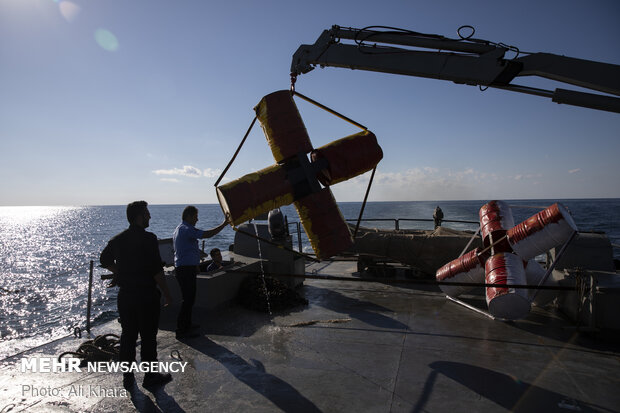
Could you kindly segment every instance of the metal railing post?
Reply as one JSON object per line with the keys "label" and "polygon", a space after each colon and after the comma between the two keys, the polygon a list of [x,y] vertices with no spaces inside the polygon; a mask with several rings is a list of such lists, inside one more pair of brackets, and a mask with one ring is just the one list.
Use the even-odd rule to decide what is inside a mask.
{"label": "metal railing post", "polygon": [[89,276],[88,296],[87,307],[87,312],[86,329],[89,334],[90,332],[90,326],[91,328],[90,320],[91,316],[92,296],[93,273],[94,263],[93,259],[90,261]]}

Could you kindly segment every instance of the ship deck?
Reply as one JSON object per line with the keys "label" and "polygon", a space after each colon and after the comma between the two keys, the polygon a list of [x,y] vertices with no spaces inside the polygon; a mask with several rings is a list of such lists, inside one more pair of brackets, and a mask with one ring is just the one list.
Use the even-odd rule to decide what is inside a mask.
{"label": "ship deck", "polygon": [[[620,343],[615,335],[588,336],[579,333],[563,318],[551,312],[535,308],[527,319],[514,322],[495,321],[448,300],[435,286],[421,287],[355,281],[355,261],[337,261],[309,265],[308,274],[351,276],[351,281],[306,280],[299,291],[310,303],[285,312],[270,315],[250,311],[236,305],[209,311],[196,311],[194,320],[201,323],[200,337],[177,342],[174,333],[174,318],[171,311],[164,311],[158,341],[159,361],[174,361],[177,353],[188,365],[185,373],[176,373],[172,382],[152,392],[141,387],[141,374],[137,375],[139,386],[131,395],[122,395],[121,375],[83,372],[19,373],[15,364],[23,357],[56,356],[65,350],[75,350],[82,340],[68,337],[6,360],[1,365],[0,408],[2,412],[79,411],[203,412],[208,411],[245,412],[412,412],[593,411],[620,411]],[[113,321],[96,327],[93,334],[120,333],[119,323]],[[34,396],[23,387],[60,389],[57,396]],[[467,296],[466,301],[484,307],[483,296]],[[67,394],[72,387],[78,386],[85,391],[83,395]]]}

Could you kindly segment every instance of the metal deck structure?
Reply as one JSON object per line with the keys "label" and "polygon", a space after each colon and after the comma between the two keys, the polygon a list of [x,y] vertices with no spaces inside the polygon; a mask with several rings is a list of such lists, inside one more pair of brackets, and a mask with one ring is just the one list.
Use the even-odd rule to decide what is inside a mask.
{"label": "metal deck structure", "polygon": [[[620,343],[617,336],[602,334],[590,337],[579,333],[559,315],[537,308],[524,320],[509,323],[490,319],[447,300],[436,286],[421,287],[355,282],[355,261],[311,263],[307,268],[308,274],[327,274],[352,277],[351,281],[306,280],[299,291],[310,303],[285,312],[270,315],[249,311],[237,305],[206,311],[197,306],[194,319],[202,324],[199,337],[180,342],[174,338],[175,308],[163,310],[158,343],[159,361],[171,361],[179,355],[188,364],[187,371],[173,375],[173,382],[151,392],[141,386],[142,374],[136,374],[138,386],[135,392],[123,394],[121,375],[83,372],[19,373],[17,364],[21,358],[54,356],[77,347],[84,339],[62,339],[3,361],[0,367],[0,412],[184,412],[484,412],[567,412],[620,412]],[[93,334],[120,333],[120,325],[114,321],[93,328]],[[59,396],[35,396],[23,387],[59,389]],[[463,296],[471,304],[485,307],[482,295]],[[70,389],[82,389],[83,395],[69,395]]]}

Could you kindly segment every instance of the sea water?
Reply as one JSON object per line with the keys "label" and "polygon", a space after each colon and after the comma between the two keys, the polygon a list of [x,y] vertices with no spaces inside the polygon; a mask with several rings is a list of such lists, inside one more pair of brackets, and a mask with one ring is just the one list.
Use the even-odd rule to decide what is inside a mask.
{"label": "sea water", "polygon": [[[76,327],[85,328],[88,287],[89,261],[95,261],[91,322],[96,323],[116,318],[116,288],[107,289],[100,276],[108,271],[98,267],[99,254],[110,238],[127,227],[124,206],[88,206],[84,207],[0,207],[0,360],[4,358],[71,333]],[[366,205],[364,219],[424,218],[431,220],[435,206],[441,206],[446,220],[478,221],[478,209],[487,201],[427,201],[423,202],[371,202]],[[561,200],[570,210],[580,230],[606,232],[614,245],[620,244],[620,199]],[[149,205],[152,217],[149,229],[160,238],[170,238],[180,219],[184,205]],[[520,222],[557,200],[520,200],[507,202],[513,206],[514,222]],[[224,218],[219,205],[197,205],[199,212],[198,228],[205,229],[217,226]],[[225,252],[234,240],[234,232],[229,226],[213,238],[206,240],[205,251],[217,246]],[[344,218],[354,220],[359,216],[361,202],[339,203]],[[400,228],[432,229],[433,222],[399,221]],[[362,225],[389,229],[394,229],[395,221],[368,221]],[[293,207],[284,207],[283,211],[291,224],[299,220]],[[463,223],[445,223],[446,227],[475,230],[475,225]],[[302,250],[311,252],[307,237],[302,233]],[[620,248],[614,248],[615,257],[620,260]],[[291,225],[291,230],[294,234],[295,225]]]}

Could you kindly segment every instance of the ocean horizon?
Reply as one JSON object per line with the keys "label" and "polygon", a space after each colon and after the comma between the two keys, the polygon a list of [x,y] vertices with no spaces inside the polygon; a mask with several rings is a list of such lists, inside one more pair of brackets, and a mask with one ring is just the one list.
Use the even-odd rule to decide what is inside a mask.
{"label": "ocean horizon", "polygon": [[[592,201],[599,200],[620,200],[618,197],[600,197],[590,198],[586,197],[584,198],[523,198],[502,198],[501,200],[506,202],[515,201],[551,201],[555,202],[570,201],[579,201],[588,200]],[[128,204],[112,203],[110,204],[54,204],[0,205],[0,208],[7,207],[7,208],[14,207],[98,207],[125,206]],[[491,199],[447,199],[443,200],[415,200],[405,201],[393,200],[367,201],[367,203],[394,203],[425,202],[437,203],[446,202],[480,202],[485,203],[491,201]],[[179,203],[175,202],[169,203],[150,203],[147,199],[143,199],[150,205],[173,206],[184,205],[219,205],[219,203],[205,203],[199,202]],[[361,201],[338,201],[337,204],[361,204]]]}

